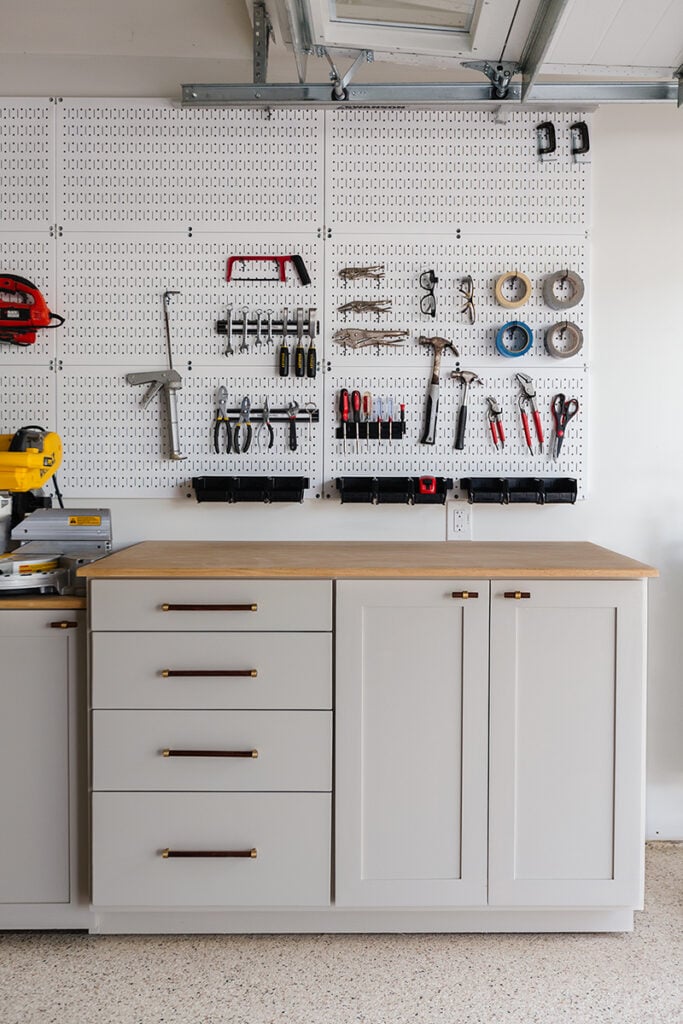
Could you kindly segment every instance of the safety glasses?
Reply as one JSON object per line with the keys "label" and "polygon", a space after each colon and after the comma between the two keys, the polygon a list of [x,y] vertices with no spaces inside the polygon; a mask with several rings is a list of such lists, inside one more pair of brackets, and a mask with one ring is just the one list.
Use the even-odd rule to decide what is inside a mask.
{"label": "safety glasses", "polygon": [[461,314],[467,314],[470,325],[474,324],[476,317],[476,312],[474,302],[474,287],[471,275],[466,275],[462,280],[459,290],[466,300],[464,305],[461,309]]}
{"label": "safety glasses", "polygon": [[419,279],[420,287],[425,290],[426,294],[421,297],[420,304],[420,308],[423,314],[435,317],[436,313],[436,301],[434,293],[435,286],[438,282],[438,278],[435,275],[433,268],[429,270],[421,273]]}

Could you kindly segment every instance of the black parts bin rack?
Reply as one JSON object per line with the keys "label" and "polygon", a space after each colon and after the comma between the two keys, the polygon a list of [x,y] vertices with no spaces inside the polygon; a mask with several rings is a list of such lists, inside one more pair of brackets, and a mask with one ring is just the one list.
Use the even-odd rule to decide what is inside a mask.
{"label": "black parts bin rack", "polygon": [[441,477],[429,478],[432,487],[428,493],[420,489],[420,477],[341,477],[336,480],[336,487],[340,493],[341,503],[402,504],[416,505],[421,504],[445,504],[447,492],[453,487],[453,480]]}
{"label": "black parts bin rack", "polygon": [[577,480],[572,478],[462,478],[459,486],[466,494],[469,503],[510,504],[520,503],[551,504],[575,504],[577,497]]}
{"label": "black parts bin rack", "polygon": [[308,478],[297,476],[280,476],[276,477],[256,476],[247,477],[229,476],[205,476],[192,478],[192,486],[198,502],[221,502],[225,503],[254,502],[274,503],[279,502],[303,502],[304,492],[311,485]]}

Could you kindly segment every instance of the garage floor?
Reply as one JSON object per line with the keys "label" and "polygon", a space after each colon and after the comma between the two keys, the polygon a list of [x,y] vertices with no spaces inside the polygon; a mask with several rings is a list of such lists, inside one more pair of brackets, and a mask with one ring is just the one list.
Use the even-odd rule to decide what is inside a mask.
{"label": "garage floor", "polygon": [[0,1021],[4,1024],[232,1024],[348,1024],[355,1021],[370,1024],[471,1024],[598,1024],[683,1024],[683,844],[659,843],[647,847],[646,912],[637,915],[635,933],[614,935],[404,936],[106,937],[75,934],[7,933],[0,936]]}

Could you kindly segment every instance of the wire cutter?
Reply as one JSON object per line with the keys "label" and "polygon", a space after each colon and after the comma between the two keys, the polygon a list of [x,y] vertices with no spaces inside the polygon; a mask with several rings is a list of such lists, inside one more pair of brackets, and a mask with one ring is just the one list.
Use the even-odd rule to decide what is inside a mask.
{"label": "wire cutter", "polygon": [[217,408],[214,421],[213,438],[213,446],[216,454],[220,454],[224,444],[224,450],[226,454],[230,454],[232,447],[232,441],[230,421],[227,409],[228,391],[224,386],[220,386],[217,391]]}
{"label": "wire cutter", "polygon": [[486,400],[488,404],[488,415],[490,430],[495,448],[498,450],[498,445],[503,450],[505,446],[505,435],[502,420],[502,407],[493,396],[488,396]]}
{"label": "wire cutter", "polygon": [[233,438],[234,446],[234,450],[236,454],[245,453],[249,450],[252,438],[252,427],[250,419],[250,411],[251,405],[249,397],[243,397],[241,404],[239,418],[235,426]]}
{"label": "wire cutter", "polygon": [[556,460],[559,456],[564,438],[567,425],[572,418],[577,415],[579,408],[579,403],[577,399],[566,399],[564,394],[560,393],[554,397],[551,405],[555,426],[555,437],[553,449],[553,458]]}
{"label": "wire cutter", "polygon": [[267,396],[263,398],[262,411],[262,417],[255,434],[255,441],[258,448],[261,449],[261,438],[264,427],[268,436],[267,450],[271,450],[274,442],[274,431],[271,423],[269,406]]}
{"label": "wire cutter", "polygon": [[532,441],[527,408],[532,412],[537,437],[539,445],[539,453],[542,454],[544,439],[540,414],[535,401],[536,391],[531,377],[523,373],[519,372],[515,374],[523,393],[519,398],[519,405],[525,438],[529,451],[533,454],[534,450]]}

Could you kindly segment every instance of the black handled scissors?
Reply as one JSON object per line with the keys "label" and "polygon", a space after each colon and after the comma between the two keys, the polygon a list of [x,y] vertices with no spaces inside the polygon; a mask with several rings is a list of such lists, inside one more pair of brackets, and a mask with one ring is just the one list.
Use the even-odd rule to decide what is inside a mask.
{"label": "black handled scissors", "polygon": [[553,397],[552,406],[552,410],[555,426],[555,434],[553,458],[556,459],[559,457],[567,426],[570,420],[576,416],[579,410],[579,403],[577,399],[566,399],[565,395],[561,393]]}

